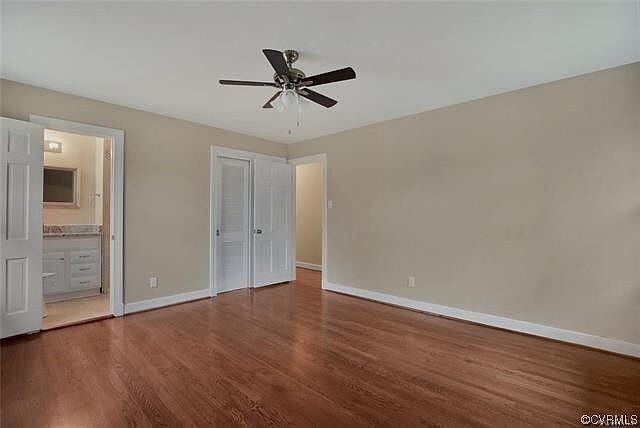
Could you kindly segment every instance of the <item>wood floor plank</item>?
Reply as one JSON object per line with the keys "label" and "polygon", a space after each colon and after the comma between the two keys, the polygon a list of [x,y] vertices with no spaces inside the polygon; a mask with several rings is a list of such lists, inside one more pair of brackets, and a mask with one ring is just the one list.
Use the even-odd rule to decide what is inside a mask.
{"label": "wood floor plank", "polygon": [[1,426],[14,427],[66,426],[116,427],[129,426],[390,426],[577,426],[582,414],[640,414],[640,360],[558,342],[411,311],[321,290],[319,272],[299,269],[296,283],[220,294],[217,298],[5,340],[1,344]]}

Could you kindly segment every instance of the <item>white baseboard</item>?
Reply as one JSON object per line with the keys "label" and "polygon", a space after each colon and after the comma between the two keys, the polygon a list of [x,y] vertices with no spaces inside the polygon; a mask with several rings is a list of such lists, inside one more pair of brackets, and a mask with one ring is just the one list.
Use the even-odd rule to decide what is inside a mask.
{"label": "white baseboard", "polygon": [[481,324],[553,339],[635,357],[640,357],[640,344],[636,344],[553,327],[503,317],[489,314],[476,312],[400,297],[378,292],[350,287],[333,283],[326,283],[323,288],[327,290],[382,302],[426,312],[473,322]]}
{"label": "white baseboard", "polygon": [[314,270],[318,271],[322,271],[322,265],[314,264],[298,261],[297,260],[296,265],[297,267]]}
{"label": "white baseboard", "polygon": [[128,314],[151,309],[158,308],[179,303],[182,303],[207,297],[210,297],[210,288],[178,294],[140,301],[125,304],[124,313]]}

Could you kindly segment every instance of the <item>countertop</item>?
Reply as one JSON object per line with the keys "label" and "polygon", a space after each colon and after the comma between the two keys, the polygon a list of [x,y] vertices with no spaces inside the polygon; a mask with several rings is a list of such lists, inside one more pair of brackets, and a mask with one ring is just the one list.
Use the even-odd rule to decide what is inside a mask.
{"label": "countertop", "polygon": [[101,236],[103,232],[83,232],[67,233],[60,232],[56,233],[44,233],[43,238],[69,237],[80,237],[97,236]]}
{"label": "countertop", "polygon": [[101,236],[102,232],[102,226],[93,224],[75,224],[71,225],[43,225],[43,238],[55,238],[66,237],[70,238],[77,237]]}

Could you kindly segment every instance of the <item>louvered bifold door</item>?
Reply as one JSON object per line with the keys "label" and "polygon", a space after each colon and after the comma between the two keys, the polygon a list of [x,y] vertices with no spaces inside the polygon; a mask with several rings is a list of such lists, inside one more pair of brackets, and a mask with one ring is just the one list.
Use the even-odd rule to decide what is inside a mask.
{"label": "louvered bifold door", "polygon": [[249,283],[248,267],[249,249],[249,178],[250,166],[249,161],[221,157],[218,163],[219,169],[219,222],[216,234],[218,254],[217,265],[218,269],[217,284],[217,291],[222,292],[247,287]]}

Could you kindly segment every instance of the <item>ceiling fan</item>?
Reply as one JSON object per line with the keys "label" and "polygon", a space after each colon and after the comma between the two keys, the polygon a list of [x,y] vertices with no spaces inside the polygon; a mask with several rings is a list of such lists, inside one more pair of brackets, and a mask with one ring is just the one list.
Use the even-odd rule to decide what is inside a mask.
{"label": "ceiling fan", "polygon": [[276,87],[280,90],[263,105],[263,108],[273,108],[272,103],[278,99],[285,100],[290,96],[296,97],[298,95],[323,106],[329,108],[337,104],[336,100],[309,89],[311,87],[341,81],[353,79],[356,77],[355,71],[350,67],[340,69],[307,77],[303,71],[292,66],[299,59],[299,53],[294,50],[287,50],[283,52],[271,49],[264,49],[263,53],[275,71],[272,82],[241,81],[235,80],[220,80],[219,83],[223,85],[258,86]]}

